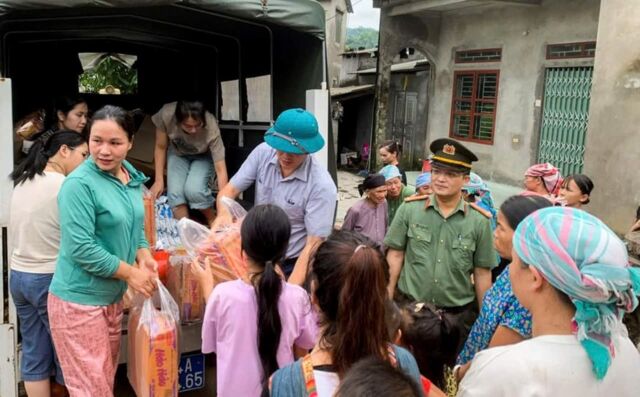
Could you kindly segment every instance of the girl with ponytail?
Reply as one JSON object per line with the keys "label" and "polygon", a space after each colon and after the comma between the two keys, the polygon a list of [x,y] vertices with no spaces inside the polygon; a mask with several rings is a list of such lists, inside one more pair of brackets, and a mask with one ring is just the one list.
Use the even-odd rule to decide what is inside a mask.
{"label": "girl with ponytail", "polygon": [[348,231],[340,231],[333,234],[319,246],[312,263],[311,281],[312,299],[319,312],[321,330],[319,339],[311,353],[295,363],[277,371],[272,378],[272,397],[283,397],[315,395],[319,397],[333,396],[342,377],[359,360],[371,356],[387,361],[410,376],[419,385],[420,376],[416,362],[409,352],[391,344],[385,320],[386,285],[388,280],[388,267],[382,255],[373,242],[361,234]]}
{"label": "girl with ponytail", "polygon": [[50,333],[47,309],[47,294],[54,272],[61,239],[57,200],[59,191],[66,176],[74,170],[89,155],[85,137],[73,131],[62,130],[34,143],[26,158],[17,166],[10,176],[15,185],[11,200],[10,222],[13,238],[13,249],[10,262],[10,291],[17,310],[22,338],[22,350],[23,354],[21,372],[28,396],[49,396],[51,385],[49,380],[51,373],[55,373],[57,383],[63,385],[63,377],[54,352]]}
{"label": "girl with ponytail", "polygon": [[[279,267],[285,256],[291,231],[291,227],[286,212],[274,205],[258,205],[248,212],[241,225],[241,242],[243,258],[247,262],[250,276],[249,280],[236,280],[220,284],[208,295],[202,330],[202,353],[216,352],[217,358],[217,395],[221,397],[230,396],[269,396],[268,379],[277,369],[294,361],[293,346],[307,350],[316,342],[317,326],[307,293],[302,288],[285,282]],[[209,266],[204,269],[194,264],[191,269],[206,291],[212,277]]]}

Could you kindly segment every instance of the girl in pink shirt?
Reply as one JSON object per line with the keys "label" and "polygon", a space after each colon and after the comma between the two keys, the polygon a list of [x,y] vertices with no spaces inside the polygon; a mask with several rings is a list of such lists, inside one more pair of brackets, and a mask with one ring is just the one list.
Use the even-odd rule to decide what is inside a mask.
{"label": "girl in pink shirt", "polygon": [[[301,287],[286,283],[276,269],[283,259],[286,252],[291,231],[289,220],[283,210],[274,205],[261,205],[253,208],[244,219],[241,228],[241,244],[244,258],[248,265],[250,278],[249,282],[238,280],[221,283],[208,295],[202,330],[202,353],[216,352],[217,356],[217,395],[221,397],[230,396],[268,396],[267,380],[277,369],[294,361],[294,346],[304,349],[311,349],[316,342],[317,326],[308,295]],[[209,267],[205,270],[197,266],[192,266],[194,273],[199,277],[205,291],[210,288],[212,278]]]}

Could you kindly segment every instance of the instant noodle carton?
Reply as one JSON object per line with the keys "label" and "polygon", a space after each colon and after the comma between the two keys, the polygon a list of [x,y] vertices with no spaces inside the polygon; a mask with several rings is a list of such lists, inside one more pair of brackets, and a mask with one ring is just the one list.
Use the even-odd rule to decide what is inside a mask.
{"label": "instant noodle carton", "polygon": [[201,320],[203,317],[205,304],[201,289],[197,280],[190,271],[191,259],[184,250],[177,250],[171,256],[169,260],[170,264],[167,273],[166,281],[167,288],[177,304],[179,309],[181,321],[186,323]]}
{"label": "instant noodle carton", "polygon": [[138,397],[174,397],[178,395],[178,366],[179,358],[177,325],[171,315],[158,311],[141,322],[141,308],[135,308],[130,314],[128,332],[128,378]]}
{"label": "instant noodle carton", "polygon": [[154,248],[156,246],[157,232],[156,222],[155,203],[155,199],[151,193],[147,191],[143,194],[144,212],[145,210],[144,221],[144,228],[145,236],[148,242],[150,247]]}

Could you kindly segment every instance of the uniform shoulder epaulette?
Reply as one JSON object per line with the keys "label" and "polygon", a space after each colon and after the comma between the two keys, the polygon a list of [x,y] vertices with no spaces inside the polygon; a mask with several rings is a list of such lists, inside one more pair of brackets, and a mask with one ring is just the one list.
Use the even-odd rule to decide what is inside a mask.
{"label": "uniform shoulder epaulette", "polygon": [[413,196],[406,197],[404,200],[404,202],[410,202],[422,200],[430,198],[429,197],[429,195],[411,195]]}
{"label": "uniform shoulder epaulette", "polygon": [[489,219],[492,219],[493,215],[490,212],[476,204],[477,203],[468,203],[468,205],[477,211],[484,216]]}

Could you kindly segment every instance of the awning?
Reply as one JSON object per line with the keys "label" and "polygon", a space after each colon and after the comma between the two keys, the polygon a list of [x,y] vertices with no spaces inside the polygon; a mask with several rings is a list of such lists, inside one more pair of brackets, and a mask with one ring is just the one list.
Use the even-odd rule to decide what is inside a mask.
{"label": "awning", "polygon": [[363,95],[374,92],[374,85],[368,84],[370,85],[363,85],[342,87],[330,88],[330,94],[332,99],[339,99],[339,97],[348,96],[346,95],[354,96],[358,96]]}
{"label": "awning", "polygon": [[138,7],[165,6],[175,4],[202,9],[243,19],[275,24],[313,35],[321,39],[325,37],[325,12],[321,4],[314,0],[188,0],[57,0],[0,0],[0,16],[15,11],[89,7],[109,8],[118,7],[125,7],[129,8]]}
{"label": "awning", "polygon": [[[412,61],[391,65],[391,73],[398,72],[407,72],[420,70],[424,70],[428,64],[428,60],[424,59]],[[376,74],[376,68],[369,68],[371,69],[358,70],[355,74]]]}

